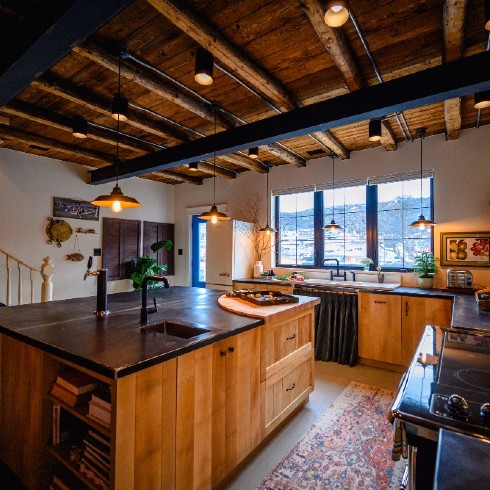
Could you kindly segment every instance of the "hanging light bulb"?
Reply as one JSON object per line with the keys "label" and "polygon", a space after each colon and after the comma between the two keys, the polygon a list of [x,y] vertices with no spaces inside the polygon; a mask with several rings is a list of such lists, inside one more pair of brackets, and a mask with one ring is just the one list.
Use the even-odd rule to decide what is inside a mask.
{"label": "hanging light bulb", "polygon": [[270,164],[267,163],[266,184],[266,192],[267,214],[267,221],[266,226],[262,228],[258,231],[263,232],[264,232],[268,235],[270,235],[277,232],[276,231],[276,230],[269,225],[269,184],[268,186],[269,178]]}
{"label": "hanging light bulb", "polygon": [[[199,218],[207,221],[211,221],[211,223],[215,224],[219,221],[227,221],[231,219],[225,213],[219,212],[215,203],[216,201],[216,151],[214,151],[213,164],[214,175],[213,176],[213,205],[208,212],[204,212],[199,215]],[[216,135],[216,108],[214,108],[214,132]]]}
{"label": "hanging light bulb", "polygon": [[336,155],[332,153],[330,156],[332,159],[332,219],[330,223],[324,226],[324,229],[334,231],[339,231],[343,229],[342,227],[335,222],[335,200],[334,196],[335,192],[335,171],[334,173]]}
{"label": "hanging light bulb", "polygon": [[427,130],[423,128],[417,130],[417,134],[420,138],[421,145],[420,146],[420,215],[417,220],[414,221],[408,226],[418,228],[425,231],[426,227],[433,227],[436,223],[430,219],[426,219],[422,212],[423,206],[423,196],[422,192],[423,174],[423,152],[422,154],[423,146],[423,140]]}
{"label": "hanging light bulb", "polygon": [[196,54],[195,63],[195,77],[196,82],[202,85],[211,85],[213,82],[213,76],[214,58],[211,53],[206,50],[202,48],[199,48]]}
{"label": "hanging light bulb", "polygon": [[339,27],[346,23],[349,17],[349,4],[348,0],[329,0],[326,4],[326,11],[324,16],[324,20],[327,25],[331,27]]}
{"label": "hanging light bulb", "polygon": [[[116,184],[111,193],[107,195],[101,195],[92,201],[91,204],[103,207],[111,207],[111,210],[115,213],[121,212],[123,208],[129,208],[140,207],[141,205],[137,200],[129,196],[125,196],[118,184],[119,172],[119,147],[120,125],[121,118],[117,118],[116,147],[116,170],[117,168]],[[119,57],[119,73],[118,96],[120,96],[120,72],[121,54]]]}

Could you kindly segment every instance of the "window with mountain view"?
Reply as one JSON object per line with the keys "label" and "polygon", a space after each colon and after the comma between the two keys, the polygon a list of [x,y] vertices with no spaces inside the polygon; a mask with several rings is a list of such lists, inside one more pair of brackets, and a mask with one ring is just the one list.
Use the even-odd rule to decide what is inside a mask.
{"label": "window with mountain view", "polygon": [[[281,195],[275,196],[277,234],[276,263],[281,266],[321,267],[325,258],[339,259],[340,266],[351,267],[361,266],[360,259],[367,256],[374,260],[374,266],[380,265],[384,270],[412,268],[415,255],[425,250],[431,250],[433,241],[431,229],[421,230],[409,226],[422,212],[427,218],[432,216],[432,177],[422,178],[422,200],[421,198],[420,179],[402,180],[365,186],[337,187],[333,196],[333,190],[313,191]],[[332,232],[323,228],[325,224],[334,219],[343,229]]]}

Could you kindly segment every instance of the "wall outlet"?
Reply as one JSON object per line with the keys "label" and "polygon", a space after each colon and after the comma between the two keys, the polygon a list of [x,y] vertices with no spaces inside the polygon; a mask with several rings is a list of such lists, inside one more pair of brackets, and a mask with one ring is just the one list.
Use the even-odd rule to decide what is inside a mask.
{"label": "wall outlet", "polygon": [[101,256],[101,248],[94,248],[93,256]]}
{"label": "wall outlet", "polygon": [[178,255],[183,255],[183,249],[179,248],[178,251]]}

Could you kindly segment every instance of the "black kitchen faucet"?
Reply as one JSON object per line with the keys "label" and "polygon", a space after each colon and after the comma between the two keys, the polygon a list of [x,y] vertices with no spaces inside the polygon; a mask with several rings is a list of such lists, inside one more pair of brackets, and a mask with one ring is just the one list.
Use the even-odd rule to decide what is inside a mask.
{"label": "black kitchen faucet", "polygon": [[145,276],[142,282],[142,305],[141,310],[140,321],[141,325],[146,325],[148,322],[148,314],[153,314],[157,312],[156,299],[153,297],[154,307],[147,307],[147,301],[148,293],[147,293],[149,281],[158,281],[163,282],[165,288],[169,288],[170,286],[168,281],[166,277],[162,276],[155,275]]}

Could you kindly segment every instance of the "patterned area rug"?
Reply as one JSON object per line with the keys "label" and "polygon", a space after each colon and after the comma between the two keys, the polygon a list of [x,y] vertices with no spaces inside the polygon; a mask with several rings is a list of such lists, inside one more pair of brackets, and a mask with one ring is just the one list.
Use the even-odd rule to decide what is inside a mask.
{"label": "patterned area rug", "polygon": [[387,420],[387,415],[396,393],[352,381],[331,406],[314,424],[290,452],[259,485],[259,490],[280,489],[332,489],[359,490],[363,489],[378,490],[399,488],[406,461],[392,462],[391,453],[393,445],[393,427]]}

